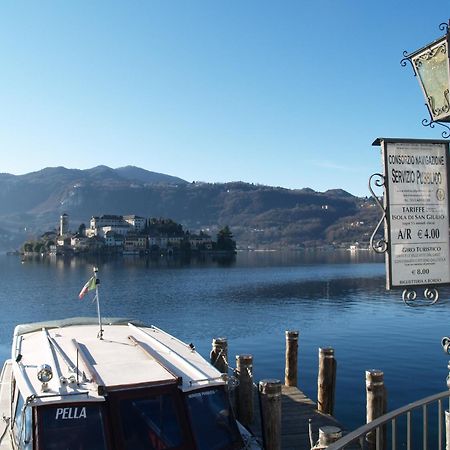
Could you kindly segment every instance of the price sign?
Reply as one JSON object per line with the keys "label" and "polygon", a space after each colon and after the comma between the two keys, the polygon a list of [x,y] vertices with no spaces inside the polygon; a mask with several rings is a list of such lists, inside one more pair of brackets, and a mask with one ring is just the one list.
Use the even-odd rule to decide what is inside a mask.
{"label": "price sign", "polygon": [[447,163],[448,143],[443,141],[416,140],[410,141],[394,139],[395,140],[381,140],[385,172],[387,228],[386,235],[388,243],[387,262],[387,288],[401,287],[441,285],[450,283],[448,186],[447,181]]}

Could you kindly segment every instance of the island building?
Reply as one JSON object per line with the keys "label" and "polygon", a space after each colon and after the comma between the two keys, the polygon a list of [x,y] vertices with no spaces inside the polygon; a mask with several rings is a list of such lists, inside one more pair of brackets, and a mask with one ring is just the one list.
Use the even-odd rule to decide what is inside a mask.
{"label": "island building", "polygon": [[[60,216],[60,229],[58,235],[53,237],[55,244],[50,246],[50,253],[57,254],[69,254],[97,252],[132,254],[142,254],[156,250],[171,253],[177,250],[188,248],[195,251],[200,250],[213,250],[213,239],[203,231],[199,235],[183,231],[181,226],[176,224],[180,228],[176,230],[170,229],[164,230],[165,219],[161,219],[161,223],[157,222],[157,227],[151,227],[145,218],[135,215],[108,215],[94,216],[90,219],[89,228],[80,227],[77,233],[71,235],[68,229],[69,217],[66,213]],[[169,226],[175,225],[172,221],[168,219]],[[42,237],[46,237],[46,233]]]}
{"label": "island building", "polygon": [[125,221],[123,216],[115,215],[104,215],[100,216],[93,216],[90,220],[90,230],[94,230],[99,229],[106,226],[109,227],[117,227],[124,226],[127,222]]}
{"label": "island building", "polygon": [[69,233],[69,216],[65,213],[63,213],[60,217],[59,236],[63,236]]}
{"label": "island building", "polygon": [[213,247],[213,242],[210,236],[202,233],[202,234],[198,235],[192,234],[189,237],[189,242],[192,249],[203,248],[205,248],[205,250],[211,250]]}
{"label": "island building", "polygon": [[134,231],[138,232],[142,232],[145,228],[146,224],[146,220],[145,218],[134,215],[125,215],[127,216],[123,216],[123,220],[127,223],[133,227]]}
{"label": "island building", "polygon": [[88,237],[99,236],[104,238],[107,233],[111,232],[125,236],[131,233],[140,233],[145,229],[146,223],[146,219],[136,215],[118,216],[120,215],[103,215],[101,216],[93,216],[90,221],[90,227],[86,230],[86,234]]}
{"label": "island building", "polygon": [[144,235],[135,235],[129,234],[125,237],[123,247],[124,252],[135,252],[139,253],[144,252],[147,248],[147,237]]}
{"label": "island building", "polygon": [[123,235],[116,233],[113,231],[107,231],[104,236],[105,244],[107,247],[112,248],[119,248],[117,249],[123,248],[125,239]]}

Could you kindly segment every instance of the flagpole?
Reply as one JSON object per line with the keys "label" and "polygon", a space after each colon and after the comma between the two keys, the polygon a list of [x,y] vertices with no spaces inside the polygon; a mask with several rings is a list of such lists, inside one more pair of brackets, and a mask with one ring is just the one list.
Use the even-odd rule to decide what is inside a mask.
{"label": "flagpole", "polygon": [[96,267],[93,268],[94,273],[96,290],[96,296],[97,310],[99,325],[99,332],[97,336],[101,341],[103,338],[103,332],[101,316],[100,310],[99,293],[98,284],[99,286],[100,280],[97,278],[98,268]]}

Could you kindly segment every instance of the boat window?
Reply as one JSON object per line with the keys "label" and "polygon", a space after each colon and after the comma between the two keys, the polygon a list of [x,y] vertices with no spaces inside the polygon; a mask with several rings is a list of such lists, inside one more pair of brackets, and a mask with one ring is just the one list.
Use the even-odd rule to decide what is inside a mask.
{"label": "boat window", "polygon": [[13,431],[14,439],[19,448],[26,450],[32,449],[32,410],[31,406],[25,404],[23,396],[19,393],[18,394],[15,413],[14,420]]}
{"label": "boat window", "polygon": [[119,401],[120,418],[122,427],[122,433],[124,441],[123,450],[156,450],[177,448],[183,445],[183,437],[178,416],[176,412],[173,395],[167,394],[152,395],[147,394],[144,396],[136,398],[124,398]]}
{"label": "boat window", "polygon": [[107,448],[105,434],[105,429],[103,407],[97,404],[60,404],[52,406],[38,408],[39,438],[39,450],[103,450]]}
{"label": "boat window", "polygon": [[242,439],[238,429],[236,421],[231,410],[228,398],[224,389],[218,388],[192,392],[187,395],[187,403],[194,436],[199,450],[225,450],[238,448],[242,448]]}

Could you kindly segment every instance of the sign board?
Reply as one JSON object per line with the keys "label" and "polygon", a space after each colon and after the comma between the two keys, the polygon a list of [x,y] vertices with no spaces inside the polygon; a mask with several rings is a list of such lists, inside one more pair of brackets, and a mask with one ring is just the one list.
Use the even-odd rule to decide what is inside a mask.
{"label": "sign board", "polygon": [[387,225],[385,234],[388,245],[387,254],[387,288],[429,287],[450,284],[449,212],[448,199],[447,164],[448,142],[423,140],[380,139],[384,161],[385,202]]}

